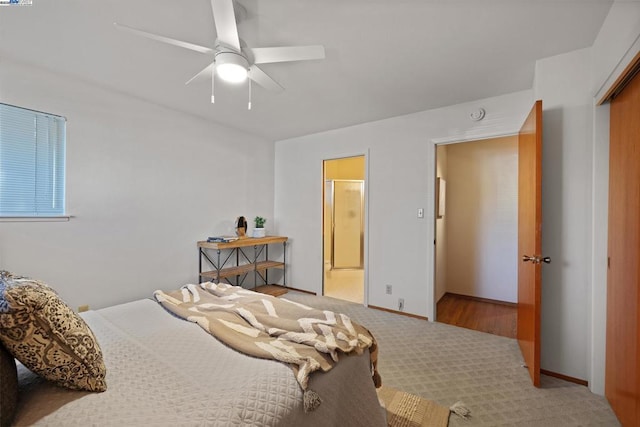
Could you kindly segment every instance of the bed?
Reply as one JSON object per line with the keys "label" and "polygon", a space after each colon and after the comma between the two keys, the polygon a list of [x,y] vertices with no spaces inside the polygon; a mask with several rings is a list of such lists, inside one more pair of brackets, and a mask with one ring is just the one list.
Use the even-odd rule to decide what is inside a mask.
{"label": "bed", "polygon": [[106,368],[107,390],[102,392],[77,391],[57,386],[35,374],[18,363],[19,394],[13,425],[119,425],[172,425],[323,426],[386,426],[385,414],[379,403],[371,376],[369,354],[343,356],[335,367],[326,373],[316,372],[310,376],[309,384],[322,398],[321,406],[310,412],[303,411],[303,393],[290,368],[281,362],[250,357],[233,350],[212,337],[196,324],[174,317],[154,300],[146,299],[80,314],[100,344]]}

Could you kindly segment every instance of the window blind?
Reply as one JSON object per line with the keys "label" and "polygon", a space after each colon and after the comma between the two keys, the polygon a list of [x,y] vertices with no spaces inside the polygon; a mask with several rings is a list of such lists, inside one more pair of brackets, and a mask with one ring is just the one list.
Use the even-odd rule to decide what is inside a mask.
{"label": "window blind", "polygon": [[26,217],[57,216],[65,215],[65,162],[66,118],[0,103],[0,217]]}

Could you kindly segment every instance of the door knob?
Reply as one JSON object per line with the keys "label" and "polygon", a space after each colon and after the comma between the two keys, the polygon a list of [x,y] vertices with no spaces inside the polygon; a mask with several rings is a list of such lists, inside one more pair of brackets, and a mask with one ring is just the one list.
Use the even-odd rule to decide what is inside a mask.
{"label": "door knob", "polygon": [[551,258],[549,257],[533,256],[523,255],[522,260],[524,262],[531,262],[535,264],[539,264],[543,262],[547,264],[551,263]]}

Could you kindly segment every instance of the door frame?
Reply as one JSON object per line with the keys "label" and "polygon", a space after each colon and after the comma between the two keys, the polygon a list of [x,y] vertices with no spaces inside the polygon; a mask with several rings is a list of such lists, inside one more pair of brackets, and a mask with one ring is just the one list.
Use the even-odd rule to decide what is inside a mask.
{"label": "door frame", "polygon": [[364,278],[363,301],[363,306],[368,307],[369,295],[369,209],[370,151],[368,148],[363,151],[342,153],[332,156],[323,157],[320,167],[320,172],[321,198],[320,202],[321,216],[321,232],[320,247],[322,256],[320,265],[322,281],[322,295],[324,295],[325,288],[324,279],[324,222],[325,186],[324,162],[327,161],[343,159],[353,157],[364,157],[364,188],[363,192],[364,202],[363,210],[364,214],[363,239],[363,274]]}
{"label": "door frame", "polygon": [[435,214],[436,198],[436,191],[435,191],[437,167],[436,163],[437,149],[438,145],[450,145],[458,143],[471,142],[497,138],[517,136],[519,131],[519,125],[514,124],[512,129],[504,131],[494,131],[488,130],[487,132],[470,134],[468,133],[433,139],[430,141],[432,146],[430,150],[431,155],[430,162],[431,169],[433,173],[429,175],[429,182],[426,183],[431,192],[427,198],[428,202],[425,214],[425,218],[432,218],[432,223],[428,230],[430,235],[426,236],[428,242],[434,241],[433,245],[429,245],[427,257],[427,271],[431,271],[432,275],[428,276],[429,283],[427,285],[426,301],[427,309],[427,318],[432,321],[437,321],[437,302],[435,298],[436,289],[435,286],[436,262],[435,240],[437,223]]}

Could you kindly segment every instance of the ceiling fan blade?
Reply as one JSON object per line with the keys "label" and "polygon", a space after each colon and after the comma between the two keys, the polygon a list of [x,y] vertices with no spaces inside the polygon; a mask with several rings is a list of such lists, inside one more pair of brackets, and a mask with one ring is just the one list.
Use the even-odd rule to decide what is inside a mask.
{"label": "ceiling fan blade", "polygon": [[117,29],[137,35],[168,44],[192,50],[198,52],[206,54],[210,54],[214,52],[213,49],[206,47],[178,40],[155,34],[147,32],[123,25],[116,23],[114,25]]}
{"label": "ceiling fan blade", "polygon": [[255,82],[266,89],[275,92],[279,92],[285,89],[281,86],[254,64],[249,69],[248,73],[248,77]]}
{"label": "ceiling fan blade", "polygon": [[273,47],[259,48],[251,48],[250,50],[253,55],[255,64],[295,61],[319,59],[325,59],[325,51],[323,46],[319,45],[312,45],[310,46]]}
{"label": "ceiling fan blade", "polygon": [[186,82],[185,85],[187,85],[196,80],[205,78],[206,76],[210,81],[211,77],[211,74],[213,71],[215,64],[215,62],[210,64]]}
{"label": "ceiling fan blade", "polygon": [[234,9],[233,0],[211,0],[213,14],[217,35],[218,41],[240,52],[240,45]]}

